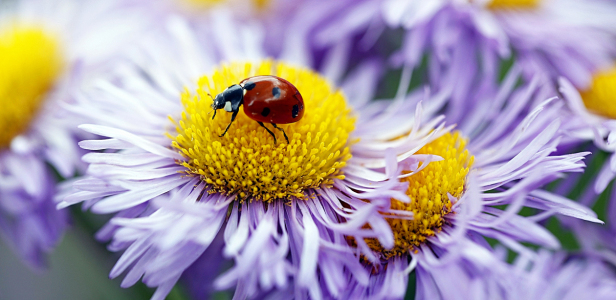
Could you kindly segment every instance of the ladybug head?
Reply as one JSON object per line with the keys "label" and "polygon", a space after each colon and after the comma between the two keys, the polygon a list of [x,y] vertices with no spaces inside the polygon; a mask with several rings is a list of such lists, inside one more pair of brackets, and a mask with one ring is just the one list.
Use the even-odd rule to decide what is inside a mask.
{"label": "ladybug head", "polygon": [[211,94],[208,93],[208,94],[213,100],[213,102],[211,106],[213,110],[214,114],[212,118],[213,119],[215,118],[217,110],[225,107],[225,102],[223,93],[217,94],[215,98],[212,97]]}
{"label": "ladybug head", "polygon": [[225,104],[225,100],[222,92],[221,94],[216,95],[212,104],[212,109],[216,110],[224,108]]}

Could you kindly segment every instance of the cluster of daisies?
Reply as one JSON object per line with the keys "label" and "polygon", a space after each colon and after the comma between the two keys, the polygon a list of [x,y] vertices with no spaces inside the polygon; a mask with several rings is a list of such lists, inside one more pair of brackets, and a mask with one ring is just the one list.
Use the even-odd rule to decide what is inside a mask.
{"label": "cluster of daisies", "polygon": [[[176,285],[181,285],[194,300],[222,294],[242,299],[616,299],[616,190],[612,191],[616,159],[616,2],[609,0],[203,0],[0,0],[0,229],[5,240],[30,268],[45,268],[45,258],[70,228],[70,205],[109,217],[95,237],[110,251],[121,253],[109,277],[123,277],[122,288],[141,282],[155,290],[151,299],[165,299]],[[292,108],[294,121],[265,124],[244,112],[256,109],[215,103],[246,78],[263,75],[283,78],[299,91],[304,105]],[[261,114],[292,112],[278,101],[279,94],[256,96],[247,83],[238,89],[248,98],[272,102]]]}

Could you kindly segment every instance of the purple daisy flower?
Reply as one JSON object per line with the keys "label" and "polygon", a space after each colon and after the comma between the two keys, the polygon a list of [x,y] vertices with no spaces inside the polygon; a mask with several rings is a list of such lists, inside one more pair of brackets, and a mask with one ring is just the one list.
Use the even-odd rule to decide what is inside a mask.
{"label": "purple daisy flower", "polygon": [[539,252],[538,257],[532,264],[521,260],[516,261],[517,270],[513,272],[514,276],[520,276],[523,283],[516,288],[510,289],[506,299],[584,299],[590,296],[594,299],[614,299],[616,295],[616,275],[613,269],[596,257],[579,255],[568,255],[562,252],[551,253],[544,250]]}
{"label": "purple daisy flower", "polygon": [[[613,141],[609,140],[613,130],[612,124],[613,120],[586,108],[588,94],[583,96],[565,79],[561,79],[561,93],[567,101],[568,105],[563,114],[569,121],[565,127],[568,135],[561,152],[584,148],[593,153],[589,160],[602,162],[602,164],[592,163],[595,167],[587,172],[566,179],[557,185],[554,192],[561,195],[579,194],[578,203],[605,213],[606,224],[602,226],[576,220],[559,218],[562,226],[573,233],[576,243],[584,254],[600,258],[616,266],[616,221],[616,189],[608,188],[613,182],[616,171],[614,163],[616,156],[614,152]],[[605,111],[609,111],[609,106],[605,106]],[[584,177],[588,178],[588,184],[583,179]],[[601,197],[606,197],[602,202]]]}
{"label": "purple daisy flower", "polygon": [[[145,9],[162,18],[179,15],[186,19],[199,34],[212,34],[210,25],[216,14],[223,13],[231,16],[234,22],[252,26],[265,27],[260,33],[263,43],[261,47],[269,54],[280,59],[298,61],[311,65],[327,65],[333,69],[327,70],[328,75],[342,76],[348,70],[346,65],[348,61],[331,64],[323,61],[331,58],[319,43],[314,41],[314,33],[325,24],[324,19],[335,18],[343,2],[320,1],[254,0],[132,0],[143,5]],[[338,52],[344,52],[347,56],[352,45],[346,40],[337,42],[331,51]]]}
{"label": "purple daisy flower", "polygon": [[[392,230],[393,238],[354,240],[366,269],[372,272],[370,286],[360,284],[348,289],[348,297],[374,299],[403,298],[409,272],[416,269],[417,283],[417,294],[420,298],[439,299],[455,298],[458,294],[481,295],[487,298],[502,298],[511,283],[506,279],[509,269],[492,251],[485,238],[497,240],[524,259],[531,261],[537,260],[537,253],[521,244],[527,242],[553,249],[559,249],[559,242],[539,222],[555,214],[601,223],[589,208],[539,188],[562,176],[566,172],[582,172],[585,153],[557,155],[555,151],[563,136],[559,118],[563,103],[555,100],[544,102],[529,111],[530,99],[541,89],[536,80],[519,88],[514,88],[519,72],[515,68],[498,89],[485,88],[491,84],[480,84],[472,93],[477,101],[490,104],[465,107],[464,114],[456,118],[459,130],[442,134],[409,157],[402,159],[393,151],[387,167],[388,173],[399,174],[400,182],[408,184],[406,192],[412,201],[407,203],[396,200],[372,203],[382,208],[379,225],[386,226],[378,231]],[[424,93],[414,92],[389,113],[388,119],[395,119],[423,101],[423,118],[429,119],[449,104],[446,93],[438,92],[428,98]],[[527,218],[518,214],[523,207],[533,208],[537,213]],[[431,157],[429,164],[419,163],[416,159],[423,156]],[[365,222],[373,229],[374,220],[366,218]],[[483,281],[478,278],[499,277],[494,281]],[[495,289],[489,282],[499,285]],[[461,283],[453,286],[452,281]]]}
{"label": "purple daisy flower", "polygon": [[[85,166],[79,159],[82,153],[77,146],[78,122],[61,109],[61,101],[70,101],[70,93],[95,71],[117,47],[113,42],[101,50],[99,36],[114,35],[120,38],[128,34],[116,18],[122,18],[123,11],[114,1],[100,1],[92,5],[86,5],[78,1],[34,1],[26,0],[0,6],[0,108],[0,201],[0,228],[18,254],[33,267],[41,267],[44,263],[43,253],[51,250],[59,240],[67,224],[66,212],[56,210],[52,197],[55,192],[56,172],[66,179]],[[138,24],[136,20],[132,22],[121,22],[132,26]],[[111,12],[117,13],[110,19]]]}
{"label": "purple daisy flower", "polygon": [[288,17],[283,13],[288,13],[290,9],[299,5],[291,1],[277,0],[155,0],[151,1],[135,0],[131,1],[143,5],[148,5],[148,9],[155,11],[160,14],[170,16],[176,14],[180,14],[196,23],[203,22],[203,20],[199,20],[213,12],[223,9],[231,9],[235,15],[254,20],[277,16],[282,19]]}
{"label": "purple daisy flower", "polygon": [[[560,94],[568,102],[562,113],[568,120],[564,129],[568,134],[561,151],[571,151],[585,147],[597,155],[603,155],[607,154],[607,158],[596,175],[592,174],[589,186],[585,187],[578,202],[589,207],[595,207],[602,193],[606,193],[608,199],[605,209],[607,213],[607,226],[595,226],[570,220],[562,220],[566,227],[575,233],[576,238],[585,252],[600,256],[616,265],[616,245],[613,238],[616,234],[616,223],[612,221],[616,215],[616,193],[609,191],[608,186],[613,182],[616,175],[616,110],[613,104],[616,99],[616,65],[613,61],[610,67],[596,71],[592,75],[592,83],[582,86],[563,77],[558,80]],[[571,187],[575,181],[569,180],[562,184],[557,192],[563,194],[571,192]]]}
{"label": "purple daisy flower", "polygon": [[[499,61],[510,58],[513,54],[522,68],[525,78],[529,80],[544,73],[546,83],[564,75],[579,88],[586,88],[591,83],[593,74],[601,69],[612,65],[612,59],[616,52],[616,22],[612,16],[616,13],[616,6],[613,1],[599,0],[582,1],[568,0],[522,0],[512,1],[494,0],[472,1],[441,0],[437,1],[387,0],[368,0],[359,2],[351,1],[341,9],[337,18],[332,18],[329,25],[319,32],[317,39],[321,44],[334,45],[336,41],[350,35],[363,34],[370,45],[387,28],[404,28],[403,43],[399,52],[391,58],[394,64],[413,68],[421,66],[424,55],[428,54],[428,76],[432,86],[455,89],[459,97],[477,81],[477,74],[483,73],[494,78],[498,75]],[[554,94],[554,89],[551,84],[544,86]],[[460,72],[466,73],[463,77],[458,76]]]}
{"label": "purple daisy flower", "polygon": [[[158,288],[153,299],[163,299],[187,269],[194,270],[195,261],[212,246],[216,237],[222,235],[224,242],[222,254],[235,264],[213,282],[216,289],[236,288],[236,297],[252,297],[272,289],[290,289],[294,293],[320,298],[325,294],[343,294],[346,276],[368,285],[369,273],[362,267],[346,237],[349,232],[359,237],[391,235],[363,227],[365,215],[376,214],[375,206],[357,199],[374,200],[393,197],[409,200],[403,192],[392,188],[398,181],[384,182],[386,175],[371,170],[386,165],[380,150],[368,150],[365,145],[386,148],[385,144],[375,143],[374,128],[369,120],[377,117],[366,104],[374,90],[378,67],[369,62],[362,65],[342,85],[345,95],[321,75],[301,65],[301,57],[293,62],[268,60],[262,48],[261,28],[233,23],[229,14],[220,11],[213,14],[208,35],[198,34],[180,18],[169,18],[164,32],[151,36],[129,62],[118,65],[116,74],[80,94],[79,103],[69,108],[99,125],[81,125],[82,129],[108,139],[81,141],[83,149],[106,151],[87,154],[83,158],[89,165],[86,178],[75,182],[73,193],[65,197],[60,207],[82,202],[95,213],[118,213],[98,235],[101,240],[111,239],[110,251],[126,250],[109,275],[115,277],[127,272],[121,286],[130,286],[140,279],[149,286]],[[212,119],[211,97],[245,78],[257,74],[273,74],[288,80],[298,88],[304,98],[305,112],[300,122],[280,126],[289,138],[288,145],[280,132],[273,129],[278,138],[276,143],[268,132],[244,114],[239,114],[224,137],[220,137],[232,118],[221,111]],[[405,154],[423,146],[430,138],[443,130],[438,119],[412,131],[412,140],[400,148]],[[408,129],[413,123],[385,123],[379,125],[382,130],[403,126]],[[324,292],[319,284],[320,279],[330,283]],[[366,159],[372,162],[372,167],[361,166]],[[341,188],[357,190],[347,195]],[[386,133],[393,138],[399,130]],[[348,206],[349,199],[355,199],[353,206]],[[232,61],[217,67],[220,61]],[[353,221],[360,216],[362,223]]]}
{"label": "purple daisy flower", "polygon": [[580,93],[568,80],[561,78],[559,82],[560,86],[560,91],[568,105],[565,113],[569,118],[566,128],[569,133],[568,143],[577,144],[587,141],[593,141],[595,146],[600,150],[611,153],[611,158],[604,165],[594,184],[594,191],[596,195],[601,194],[616,175],[616,155],[614,155],[616,147],[616,111],[611,104],[615,97],[612,92],[616,81],[616,72],[606,72],[598,75],[598,77],[595,81],[592,88]]}

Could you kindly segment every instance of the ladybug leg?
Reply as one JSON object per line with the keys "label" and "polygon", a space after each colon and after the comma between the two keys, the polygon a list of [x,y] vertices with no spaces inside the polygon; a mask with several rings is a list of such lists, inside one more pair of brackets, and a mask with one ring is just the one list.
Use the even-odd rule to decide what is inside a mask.
{"label": "ladybug leg", "polygon": [[265,125],[261,122],[258,122],[258,124],[267,130],[270,135],[272,135],[273,139],[274,137],[274,141],[276,144],[276,138],[274,134],[271,130],[264,126]]}
{"label": "ladybug leg", "polygon": [[227,126],[224,132],[220,137],[223,137],[226,133],[230,127],[231,125],[234,121],[239,111],[239,110],[233,112],[232,117],[230,122]]}
{"label": "ladybug leg", "polygon": [[275,123],[270,123],[274,126],[273,127],[283,132],[283,134],[287,142],[287,144],[290,144],[289,140],[285,132],[282,128],[278,127],[277,126]]}

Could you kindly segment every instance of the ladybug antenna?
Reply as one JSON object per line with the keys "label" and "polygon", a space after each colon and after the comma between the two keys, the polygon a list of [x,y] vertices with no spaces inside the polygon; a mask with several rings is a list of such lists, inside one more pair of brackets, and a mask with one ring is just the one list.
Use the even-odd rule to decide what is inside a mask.
{"label": "ladybug antenna", "polygon": [[216,103],[214,97],[209,93],[207,93],[208,97],[209,95],[210,97],[213,101],[212,106],[211,104],[212,110],[212,111],[211,111],[206,115],[208,116],[213,112],[214,112],[214,114],[212,118],[212,121],[215,117],[217,108],[216,110]]}

